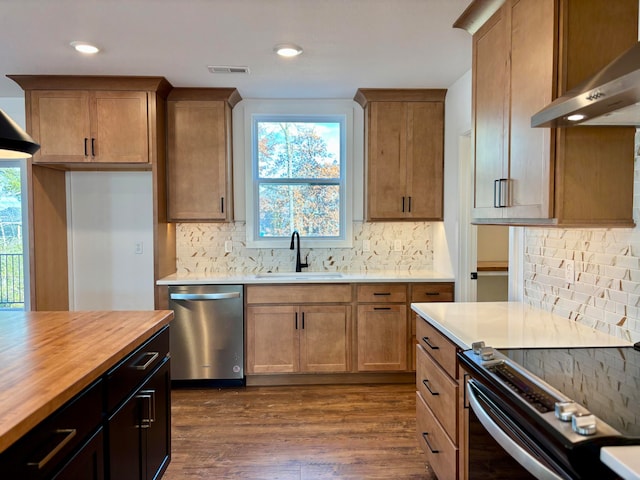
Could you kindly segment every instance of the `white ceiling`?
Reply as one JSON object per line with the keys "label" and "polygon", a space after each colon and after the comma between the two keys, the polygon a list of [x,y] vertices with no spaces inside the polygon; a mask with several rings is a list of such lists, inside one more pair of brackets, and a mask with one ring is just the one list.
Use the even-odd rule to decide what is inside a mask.
{"label": "white ceiling", "polygon": [[[471,37],[465,32],[450,26],[472,0],[0,0],[0,97],[20,97],[23,91],[5,75],[10,74],[138,75],[165,76],[175,87],[237,87],[243,98],[352,98],[358,87],[399,88],[447,88],[471,67]],[[292,41],[303,47],[304,53],[295,59],[283,59],[273,53],[273,45]],[[103,49],[97,56],[89,57],[78,54],[68,44],[75,39],[91,42]],[[241,65],[250,67],[250,74],[210,74],[207,65]]]}

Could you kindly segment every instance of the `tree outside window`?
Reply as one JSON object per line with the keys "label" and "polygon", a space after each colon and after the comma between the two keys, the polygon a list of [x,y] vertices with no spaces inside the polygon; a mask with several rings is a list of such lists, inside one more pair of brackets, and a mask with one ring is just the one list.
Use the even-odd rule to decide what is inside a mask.
{"label": "tree outside window", "polygon": [[294,229],[303,236],[319,239],[339,239],[344,237],[344,121],[339,118],[322,118],[258,117],[254,124],[254,186],[257,217],[256,238],[274,238],[289,237]]}

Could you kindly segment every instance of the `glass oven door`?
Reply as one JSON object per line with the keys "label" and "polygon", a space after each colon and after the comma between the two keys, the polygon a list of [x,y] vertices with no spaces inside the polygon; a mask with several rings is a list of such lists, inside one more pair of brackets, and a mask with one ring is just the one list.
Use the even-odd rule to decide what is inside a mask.
{"label": "glass oven door", "polygon": [[565,471],[549,454],[519,426],[500,405],[500,401],[492,392],[485,388],[475,379],[468,379],[466,386],[467,399],[469,406],[468,455],[469,480],[523,479],[556,480],[571,480],[576,478]]}

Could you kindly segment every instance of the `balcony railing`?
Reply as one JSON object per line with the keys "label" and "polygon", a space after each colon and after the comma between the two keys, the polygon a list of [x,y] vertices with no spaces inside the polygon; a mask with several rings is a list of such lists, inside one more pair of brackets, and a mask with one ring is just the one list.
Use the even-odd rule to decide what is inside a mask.
{"label": "balcony railing", "polygon": [[15,309],[24,309],[24,294],[23,253],[12,254],[0,253],[0,310]]}

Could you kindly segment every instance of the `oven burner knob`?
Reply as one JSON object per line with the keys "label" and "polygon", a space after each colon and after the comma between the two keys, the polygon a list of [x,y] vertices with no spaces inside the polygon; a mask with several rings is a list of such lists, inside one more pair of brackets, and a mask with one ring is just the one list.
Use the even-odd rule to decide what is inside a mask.
{"label": "oven burner knob", "polygon": [[587,436],[595,434],[597,429],[596,426],[596,417],[592,414],[586,412],[584,413],[577,413],[573,415],[572,420],[572,428],[574,432],[580,435]]}
{"label": "oven burner knob", "polygon": [[474,354],[478,355],[481,353],[481,349],[485,347],[485,343],[484,341],[480,341],[478,342],[473,342],[472,345],[472,349]]}
{"label": "oven burner knob", "polygon": [[482,361],[486,361],[494,359],[495,350],[491,347],[482,347],[480,351],[480,356]]}
{"label": "oven burner knob", "polygon": [[568,422],[572,421],[572,417],[577,411],[577,403],[570,401],[564,402],[555,402],[555,416],[559,419],[564,422]]}

